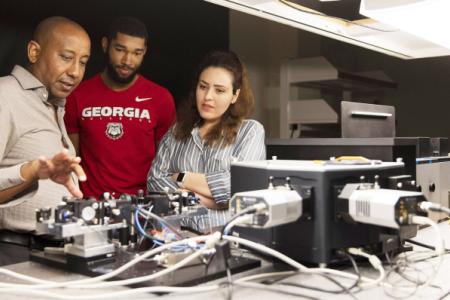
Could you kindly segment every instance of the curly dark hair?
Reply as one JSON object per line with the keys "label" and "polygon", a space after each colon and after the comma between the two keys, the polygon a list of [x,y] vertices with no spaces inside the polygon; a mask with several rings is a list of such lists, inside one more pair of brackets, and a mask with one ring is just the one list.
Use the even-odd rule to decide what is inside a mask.
{"label": "curly dark hair", "polygon": [[240,89],[240,92],[236,102],[230,106],[222,116],[220,122],[211,129],[204,138],[208,145],[214,145],[223,139],[224,145],[228,145],[234,142],[240,126],[243,120],[249,116],[253,109],[254,105],[254,98],[249,83],[246,70],[236,54],[230,51],[216,51],[208,52],[201,62],[194,75],[193,80],[188,97],[185,102],[178,111],[177,118],[177,122],[174,129],[174,135],[176,140],[185,140],[190,137],[192,129],[197,126],[201,127],[204,121],[201,117],[197,109],[196,100],[196,90],[201,73],[206,69],[210,67],[215,67],[222,68],[230,72],[233,77],[233,95]]}

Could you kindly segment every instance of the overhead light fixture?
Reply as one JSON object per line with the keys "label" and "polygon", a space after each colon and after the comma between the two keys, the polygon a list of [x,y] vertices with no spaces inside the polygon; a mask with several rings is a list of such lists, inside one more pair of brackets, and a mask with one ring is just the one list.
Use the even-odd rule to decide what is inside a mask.
{"label": "overhead light fixture", "polygon": [[421,38],[450,49],[450,35],[448,31],[450,27],[450,0],[361,0],[360,13],[361,14],[384,23]]}
{"label": "overhead light fixture", "polygon": [[[450,49],[423,37],[415,35],[383,22],[369,18],[361,20],[352,21],[327,15],[302,5],[292,0],[204,0],[227,8],[263,18],[310,32],[392,56],[404,59],[412,59],[450,55]],[[399,5],[411,2],[435,2],[430,0],[426,1],[414,0],[360,0],[368,12],[389,7],[396,7],[392,3]],[[414,20],[417,24],[422,25],[423,16]],[[450,0],[434,0],[438,2],[450,2]],[[450,11],[443,9],[442,13]]]}

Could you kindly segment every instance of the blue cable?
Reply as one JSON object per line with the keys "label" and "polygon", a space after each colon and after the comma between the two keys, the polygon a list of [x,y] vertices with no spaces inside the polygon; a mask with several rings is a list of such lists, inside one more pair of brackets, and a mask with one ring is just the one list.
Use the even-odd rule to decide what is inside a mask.
{"label": "blue cable", "polygon": [[159,245],[163,245],[163,243],[162,242],[147,234],[140,223],[139,218],[139,214],[138,216],[139,211],[137,210],[136,210],[134,215],[135,219],[135,224],[137,228],[141,235],[142,235],[152,240],[155,244]]}
{"label": "blue cable", "polygon": [[[141,234],[142,235],[150,239],[156,244],[160,246],[164,244],[165,243],[161,241],[156,239],[153,237],[147,234],[140,223],[139,218],[139,210],[137,209],[134,214],[135,220],[135,224],[138,230]],[[181,245],[176,245],[178,246],[172,246],[173,250],[177,250],[182,251],[191,247],[188,246],[186,244],[185,246]]]}
{"label": "blue cable", "polygon": [[223,235],[226,236],[227,236],[229,235],[229,231],[227,230],[225,231],[224,231]]}

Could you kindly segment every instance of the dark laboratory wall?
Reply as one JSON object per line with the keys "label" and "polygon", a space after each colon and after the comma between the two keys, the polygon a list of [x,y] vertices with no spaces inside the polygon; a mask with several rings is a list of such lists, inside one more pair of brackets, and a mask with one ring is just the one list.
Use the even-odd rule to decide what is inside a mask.
{"label": "dark laboratory wall", "polygon": [[[397,129],[397,136],[424,136],[433,137],[437,136],[450,137],[450,56],[409,60],[405,60],[393,57],[359,47],[328,39],[322,38],[322,54],[336,66],[347,70],[358,71],[380,70],[384,72],[398,84],[398,88],[388,92],[375,101],[381,104],[392,105],[396,107]],[[363,101],[365,99],[357,99]]]}
{"label": "dark laboratory wall", "polygon": [[48,16],[59,15],[73,19],[85,27],[91,37],[92,43],[92,55],[87,68],[85,78],[89,78],[104,68],[104,58],[100,46],[100,40],[108,25],[115,17],[126,15],[137,17],[146,24],[150,34],[149,45],[149,50],[142,67],[141,73],[148,78],[168,88],[174,95],[177,102],[184,97],[190,82],[193,69],[203,54],[212,49],[228,49],[229,37],[228,28],[228,10],[200,0],[129,0],[125,1],[109,0],[74,0],[70,1],[42,0],[0,0],[0,76],[8,75],[15,64],[26,65],[26,45],[32,34],[34,28],[40,20]]}

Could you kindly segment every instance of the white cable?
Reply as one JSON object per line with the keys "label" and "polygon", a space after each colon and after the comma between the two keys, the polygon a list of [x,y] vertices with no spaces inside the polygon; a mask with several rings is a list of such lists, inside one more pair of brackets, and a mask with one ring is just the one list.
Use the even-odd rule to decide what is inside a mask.
{"label": "white cable", "polygon": [[[342,271],[332,269],[328,268],[312,268],[307,271],[307,273],[314,274],[327,274],[334,275],[345,278],[349,279],[356,280],[359,278],[357,275],[350,273]],[[360,280],[365,282],[370,283],[374,282],[375,280],[370,278],[361,276]]]}
{"label": "white cable", "polygon": [[[12,284],[4,283],[0,285],[4,286],[27,289],[61,287],[80,288],[96,288],[102,286],[107,286],[131,284],[145,280],[149,280],[149,277],[154,276],[158,277],[181,267],[197,257],[201,253],[197,252],[186,258],[170,268],[151,275],[127,280],[105,282],[100,284],[90,285],[90,284],[113,277],[131,266],[148,257],[173,246],[185,243],[192,240],[198,241],[208,239],[207,243],[208,247],[212,247],[220,235],[217,231],[214,237],[208,236],[197,237],[164,245],[148,252],[138,257],[121,267],[110,273],[97,277],[80,280],[65,282],[50,282],[51,284],[28,285],[24,284]],[[230,241],[242,244],[246,246],[275,257],[281,260],[297,269],[306,273],[326,273],[340,276],[345,278],[354,279],[358,278],[356,275],[332,269],[322,268],[314,268],[310,269],[295,261],[283,254],[277,251],[262,245],[241,238],[230,236],[224,236],[223,238]],[[361,280],[371,283],[377,282],[369,278],[362,277]],[[26,276],[26,278],[31,279],[38,283],[42,281],[31,277]],[[0,293],[11,289],[0,288]],[[24,275],[15,273],[18,275],[13,277],[23,277]],[[16,273],[5,269],[5,271]]]}
{"label": "white cable", "polygon": [[435,251],[437,255],[441,256],[445,251],[445,244],[438,226],[435,222],[430,219],[426,217],[414,215],[411,217],[411,221],[413,224],[422,225],[429,225],[434,229],[436,236]]}
{"label": "white cable", "polygon": [[[132,260],[126,264],[115,270],[109,273],[99,276],[91,278],[73,281],[65,282],[60,282],[44,281],[40,279],[33,277],[14,272],[6,269],[0,268],[0,273],[14,277],[20,279],[29,281],[33,283],[50,283],[47,285],[42,285],[39,287],[44,288],[60,287],[72,284],[86,284],[93,283],[107,279],[108,279],[122,272],[132,266],[148,257],[163,251],[175,245],[179,244],[183,244],[191,240],[197,240],[201,241],[205,240],[209,236],[203,236],[201,237],[197,237],[186,240],[174,242],[169,244],[166,244],[152,250],[148,251]],[[30,285],[19,284],[15,284],[1,283],[0,286],[24,286],[26,287]]]}
{"label": "white cable", "polygon": [[[295,261],[283,254],[277,251],[260,244],[244,239],[238,237],[230,236],[223,236],[223,239],[229,240],[229,241],[241,244],[258,251],[269,255],[279,259],[289,265],[302,272],[313,274],[327,274],[334,275],[345,278],[355,280],[359,278],[357,275],[350,273],[342,271],[326,268],[309,268]],[[362,287],[367,287],[376,284],[380,283],[380,278],[385,274],[380,272],[380,276],[376,279],[361,276],[360,280],[366,283],[368,283]],[[381,283],[383,285],[392,288],[391,284],[385,283]]]}
{"label": "white cable", "polygon": [[445,244],[440,231],[439,227],[437,223],[426,217],[414,215],[411,218],[411,223],[419,225],[430,225],[434,230],[436,235],[435,252],[438,256],[439,260],[437,266],[434,271],[425,283],[421,287],[423,288],[429,286],[435,278],[438,273],[442,263],[443,259],[443,255],[445,252]]}
{"label": "white cable", "polygon": [[449,215],[450,215],[450,209],[442,205],[437,203],[433,203],[428,201],[423,201],[419,204],[419,208],[424,211],[427,212],[432,211],[439,212],[443,212]]}
{"label": "white cable", "polygon": [[366,252],[359,248],[349,248],[348,251],[351,254],[364,257],[368,259],[370,263],[375,269],[379,271],[380,274],[378,278],[374,281],[369,283],[359,285],[361,286],[359,287],[368,287],[377,285],[383,281],[385,277],[385,273],[386,274],[381,261],[380,260],[377,256],[366,253]]}
{"label": "white cable", "polygon": [[242,238],[231,236],[223,236],[223,239],[225,239],[235,243],[242,244],[246,246],[259,251],[270,255],[271,256],[278,258],[283,261],[297,269],[301,271],[305,271],[305,273],[308,269],[307,267],[299,263],[285,255],[277,251],[260,244]]}
{"label": "white cable", "polygon": [[144,293],[193,293],[213,291],[218,289],[221,287],[218,285],[206,285],[208,286],[188,287],[180,287],[160,286],[137,288],[125,290],[118,291],[109,293],[82,295],[68,295],[65,293],[56,293],[44,291],[14,288],[10,288],[1,290],[3,292],[26,295],[42,296],[46,298],[58,299],[67,300],[76,300],[99,299],[109,299],[113,297],[121,297]]}
{"label": "white cable", "polygon": [[[223,236],[223,240],[224,239],[247,246],[248,247],[264,253],[279,259],[289,265],[303,272],[315,274],[320,273],[326,273],[336,275],[354,280],[358,279],[358,276],[350,273],[345,272],[332,269],[324,268],[309,268],[303,265],[283,254],[277,251],[260,244],[244,239],[238,237],[230,236]],[[361,280],[368,282],[374,282],[375,280],[361,276]]]}
{"label": "white cable", "polygon": [[[240,238],[232,236],[223,236],[224,239],[241,244],[258,251],[275,257],[297,269],[305,273],[314,274],[328,274],[350,279],[354,280],[358,279],[358,276],[353,274],[337,270],[326,268],[313,268],[309,269],[306,267],[294,261],[279,252],[265,246]],[[371,263],[380,273],[379,277],[375,280],[367,277],[361,277],[361,280],[366,284],[361,284],[360,287],[367,288],[374,285],[381,284],[381,285],[390,288],[394,287],[390,284],[381,281],[385,278],[385,272],[382,266],[382,264],[378,257],[363,252],[363,256],[367,257]],[[254,275],[242,278],[235,281],[235,282],[239,283],[243,281],[254,280],[272,276],[290,275],[296,273],[295,271],[288,271],[286,272],[279,272]],[[408,287],[399,287],[403,289]]]}
{"label": "white cable", "polygon": [[297,274],[299,272],[295,271],[283,271],[281,272],[273,272],[258,274],[252,275],[245,277],[240,278],[234,281],[235,283],[238,282],[249,281],[253,280],[257,280],[273,277],[279,277]]}
{"label": "white cable", "polygon": [[[172,272],[186,265],[190,262],[194,260],[202,254],[207,250],[202,249],[202,250],[197,251],[187,257],[179,262],[169,267],[158,272],[154,273],[150,275],[142,276],[129,279],[112,281],[103,282],[92,284],[76,285],[78,284],[65,284],[58,287],[61,287],[77,289],[94,289],[115,286],[122,286],[129,285],[151,280],[162,276]],[[25,285],[19,287],[22,289],[34,290],[32,289],[55,287],[55,285]],[[0,288],[0,292],[4,292],[5,290],[9,290],[9,288]],[[15,288],[19,288],[18,284]]]}
{"label": "white cable", "polygon": [[[302,297],[298,293],[292,292],[286,289],[286,287],[282,286],[275,286],[252,282],[240,281],[241,282],[236,282],[234,283],[235,285],[251,289],[260,289],[268,291],[277,293],[286,294],[298,297]],[[305,295],[304,295],[302,296],[307,296]]]}
{"label": "white cable", "polygon": [[95,289],[100,288],[116,286],[130,285],[143,282],[144,281],[149,281],[167,274],[172,272],[186,265],[197,258],[209,249],[203,249],[195,251],[195,252],[177,263],[173,265],[158,272],[149,275],[132,278],[128,279],[112,281],[100,282],[95,284],[83,285],[71,285],[67,287],[74,288]]}
{"label": "white cable", "polygon": [[[197,237],[175,242],[161,246],[138,257],[132,261],[110,273],[100,276],[92,278],[68,282],[59,283],[52,283],[51,286],[43,284],[33,286],[21,284],[3,284],[18,288],[23,287],[77,287],[76,284],[86,284],[80,287],[86,288],[88,283],[89,284],[113,277],[129,267],[150,256],[160,252],[175,245],[183,244],[189,241],[194,240],[199,241],[208,239],[207,244],[211,248],[221,235],[216,232],[214,237],[208,236]],[[310,269],[295,261],[283,254],[277,251],[262,245],[241,238],[230,236],[223,236],[224,239],[244,245],[248,247],[275,257],[281,260],[297,269],[306,273],[326,273],[340,276],[345,278],[356,279],[359,277],[350,273],[324,268],[316,268]],[[175,269],[189,262],[185,260],[195,259],[192,255],[183,260],[178,263]],[[375,280],[368,278],[362,277],[361,280],[372,284],[377,284],[379,280]],[[42,280],[34,278],[31,281],[38,283],[42,283]],[[129,282],[120,281],[120,284],[133,284]],[[3,288],[0,292],[11,290]],[[417,222],[422,219],[416,219]],[[27,276],[25,278],[32,278]],[[116,284],[119,284],[118,280]],[[19,274],[21,276],[25,275]]]}
{"label": "white cable", "polygon": [[15,272],[4,268],[0,268],[0,273],[16,278],[39,284],[39,285],[18,284],[10,283],[0,283],[0,287],[11,287],[34,288],[46,288],[67,287],[72,285],[83,284],[83,286],[94,283],[104,280],[109,279],[117,275],[141,261],[149,257],[159,253],[174,246],[184,244],[191,242],[201,242],[206,240],[211,237],[211,235],[205,236],[195,237],[178,241],[163,245],[154,249],[150,250],[139,256],[113,271],[103,275],[91,278],[84,279],[72,281],[62,282],[45,281],[40,279]]}
{"label": "white cable", "polygon": [[[424,288],[428,286],[436,286],[431,284],[438,272],[442,262],[443,256],[438,256],[439,260],[436,268],[433,264],[433,262],[429,261],[431,267],[433,271],[427,278],[421,280],[420,276],[421,274],[426,276],[427,274],[424,267],[415,267],[414,265],[424,261],[421,260],[425,258],[420,258],[420,262],[411,261],[410,259],[412,255],[407,255],[406,253],[402,253],[404,257],[402,260],[398,259],[395,263],[395,269],[399,269],[400,276],[404,278],[410,277],[413,275],[408,275],[411,269],[416,272],[418,276],[410,281],[410,282],[414,283],[408,286],[404,285],[400,286],[396,284],[392,287],[389,288],[393,290],[389,294],[393,292],[399,292],[394,289],[398,289],[399,287],[404,288],[407,293],[408,289],[410,291],[408,294],[401,296],[404,298],[408,297],[412,295],[417,291],[419,287]],[[432,258],[428,256],[426,259]],[[426,251],[429,253],[430,251]]]}
{"label": "white cable", "polygon": [[[0,274],[1,274],[14,278],[25,281],[28,281],[32,283],[43,284],[51,284],[56,283],[56,282],[44,280],[34,277],[23,274],[7,269],[0,267]],[[0,287],[5,286],[12,286],[10,287],[19,286],[28,286],[28,284],[22,284],[4,283],[0,282]]]}
{"label": "white cable", "polygon": [[225,227],[224,231],[223,231],[225,235],[227,235],[233,227],[239,224],[248,224],[252,222],[253,218],[253,214],[246,214],[244,215],[239,217],[232,221]]}
{"label": "white cable", "polygon": [[[186,239],[166,244],[148,251],[115,270],[106,274],[91,278],[65,282],[57,282],[44,280],[12,271],[4,268],[0,268],[0,274],[2,274],[36,284],[37,285],[8,283],[0,283],[0,289],[4,289],[6,287],[11,287],[35,289],[66,287],[72,286],[76,288],[78,284],[83,284],[83,288],[88,288],[90,284],[109,279],[117,275],[148,257],[152,256],[172,247],[190,242],[196,242],[208,240],[212,235],[207,236],[203,236]],[[189,257],[181,261],[177,264],[178,268],[180,267],[179,263],[184,262],[182,265],[186,264],[201,254],[199,254],[194,257]],[[125,280],[120,281],[110,281],[109,284],[114,283],[119,284]],[[136,280],[142,278],[146,278],[142,280],[150,280],[145,275],[144,277],[134,278]],[[220,234],[216,232],[216,237],[211,240],[216,240]],[[255,209],[259,210],[263,208],[255,205]],[[159,272],[151,275],[157,275]],[[239,221],[239,218],[235,219]],[[168,270],[163,270],[162,272]],[[171,271],[173,271],[171,267]],[[163,275],[159,275],[158,277]]]}

